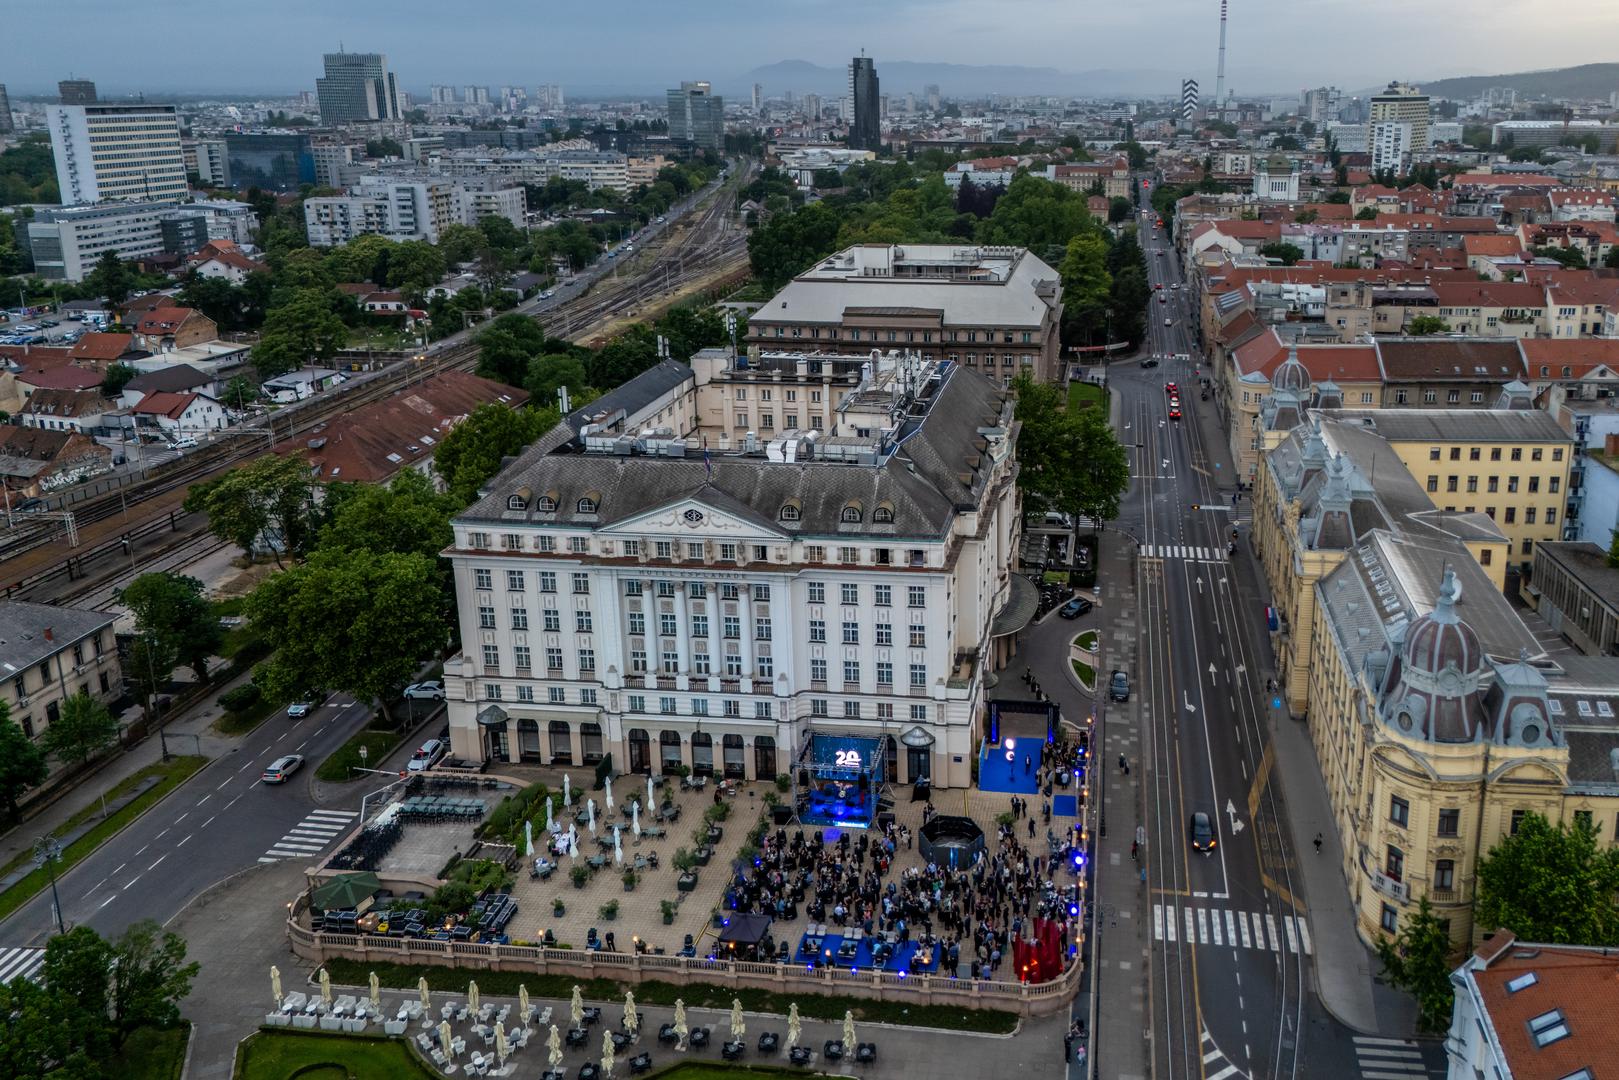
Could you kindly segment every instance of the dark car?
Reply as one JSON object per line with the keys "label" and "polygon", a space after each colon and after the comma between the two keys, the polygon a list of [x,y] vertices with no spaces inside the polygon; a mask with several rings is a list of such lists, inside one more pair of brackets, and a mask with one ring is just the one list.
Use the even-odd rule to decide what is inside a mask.
{"label": "dark car", "polygon": [[1193,849],[1207,854],[1213,851],[1217,844],[1209,815],[1200,811],[1192,813],[1189,824],[1189,839]]}
{"label": "dark car", "polygon": [[1160,362],[1159,358],[1155,356],[1146,356],[1141,359],[1140,366],[1144,368],[1149,368],[1158,366]]}
{"label": "dark car", "polygon": [[1063,605],[1059,612],[1060,617],[1064,619],[1074,619],[1090,611],[1094,606],[1090,600],[1080,597],[1075,597]]}
{"label": "dark car", "polygon": [[1127,673],[1121,670],[1115,670],[1112,674],[1109,693],[1111,700],[1117,702],[1127,702],[1130,694],[1130,685]]}

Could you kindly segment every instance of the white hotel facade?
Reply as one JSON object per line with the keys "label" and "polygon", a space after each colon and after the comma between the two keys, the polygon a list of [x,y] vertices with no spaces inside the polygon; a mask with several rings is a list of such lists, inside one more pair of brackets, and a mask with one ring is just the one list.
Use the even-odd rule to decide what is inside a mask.
{"label": "white hotel facade", "polygon": [[966,368],[915,357],[873,356],[871,366],[840,397],[832,430],[786,432],[768,441],[706,438],[703,397],[722,388],[668,361],[567,418],[491,481],[485,496],[454,520],[453,562],[463,651],[446,665],[452,753],[462,759],[591,765],[611,753],[616,772],[667,772],[682,764],[696,773],[761,780],[785,773],[812,730],[885,738],[889,780],[968,786],[989,676],[1033,610],[1032,585],[1009,572],[1019,539],[1012,404],[1003,387]]}

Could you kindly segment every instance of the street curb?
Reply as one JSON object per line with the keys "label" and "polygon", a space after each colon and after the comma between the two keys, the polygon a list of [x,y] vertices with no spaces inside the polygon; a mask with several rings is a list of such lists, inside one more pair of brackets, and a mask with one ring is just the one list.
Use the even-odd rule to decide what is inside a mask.
{"label": "street curb", "polygon": [[[209,758],[206,763],[184,781],[176,785],[113,833],[87,852],[85,857],[64,872],[63,877],[57,879],[59,883],[80,866],[91,856],[140,821],[149,813],[159,807],[171,797],[183,789],[185,785],[200,776],[210,765],[219,762],[222,758]],[[0,920],[0,927],[11,921],[23,909],[19,908]],[[41,893],[37,893],[23,902],[25,906]]]}
{"label": "street curb", "polygon": [[196,1026],[194,1022],[187,1021],[188,1032],[186,1050],[182,1063],[180,1074],[181,1080],[185,1078],[189,1073],[196,1041]]}
{"label": "street curb", "polygon": [[[951,1035],[997,1039],[1011,1039],[1019,1034],[1028,1018],[1020,1016],[1012,1032],[1000,1033],[968,1031],[863,1020],[858,1022],[861,1026],[896,1031]],[[786,1017],[781,1014],[744,1010],[742,1015],[786,1021]],[[690,1006],[687,1012],[713,1011],[726,1018],[731,1014],[728,1009],[703,1006]],[[369,996],[369,987],[334,982],[330,985],[335,989],[356,990]],[[583,997],[586,1002],[596,1002],[602,1005],[623,1005],[622,999],[594,999]],[[404,988],[381,986],[380,991],[392,991],[414,997],[414,991]],[[673,1007],[637,1001],[637,1008],[668,1009]],[[842,1021],[804,1018],[813,1023],[837,1024]],[[306,985],[319,986],[313,971],[306,980]],[[534,996],[533,1001],[561,1001],[565,999]],[[504,995],[488,995],[502,1000]],[[434,993],[455,993],[434,991]]]}

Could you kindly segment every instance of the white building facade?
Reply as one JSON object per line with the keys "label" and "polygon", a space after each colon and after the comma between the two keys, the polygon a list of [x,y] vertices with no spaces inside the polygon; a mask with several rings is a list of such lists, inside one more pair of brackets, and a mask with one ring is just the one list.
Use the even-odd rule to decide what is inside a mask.
{"label": "white building facade", "polygon": [[118,104],[48,105],[47,116],[61,200],[65,204],[88,204],[107,201],[180,200],[187,194],[187,174],[176,113],[174,105]]}
{"label": "white building facade", "polygon": [[784,774],[813,730],[886,738],[890,780],[968,786],[988,673],[996,661],[996,617],[1018,593],[1009,570],[1018,540],[1011,401],[999,386],[974,372],[911,358],[874,372],[839,410],[839,426],[827,436],[794,433],[717,454],[697,447],[698,388],[684,365],[663,364],[564,421],[491,482],[487,496],[456,518],[452,550],[463,651],[446,665],[452,752],[461,759],[591,765],[610,753],[620,773],[692,772],[758,780]]}

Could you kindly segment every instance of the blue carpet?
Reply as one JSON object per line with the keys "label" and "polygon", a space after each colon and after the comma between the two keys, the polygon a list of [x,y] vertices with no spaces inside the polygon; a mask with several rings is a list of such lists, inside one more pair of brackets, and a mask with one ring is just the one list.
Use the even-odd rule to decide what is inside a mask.
{"label": "blue carpet", "polygon": [[[1036,739],[1016,739],[1010,751],[1005,747],[986,747],[980,762],[979,785],[980,790],[1016,794],[1037,794],[1035,775],[1040,766],[1042,744]],[[1025,757],[1029,758],[1029,768],[1025,770],[1023,763]],[[1011,761],[1006,760],[1009,754],[1013,757]]]}
{"label": "blue carpet", "polygon": [[1077,797],[1073,795],[1056,795],[1052,801],[1054,816],[1076,817],[1078,813],[1078,804]]}

